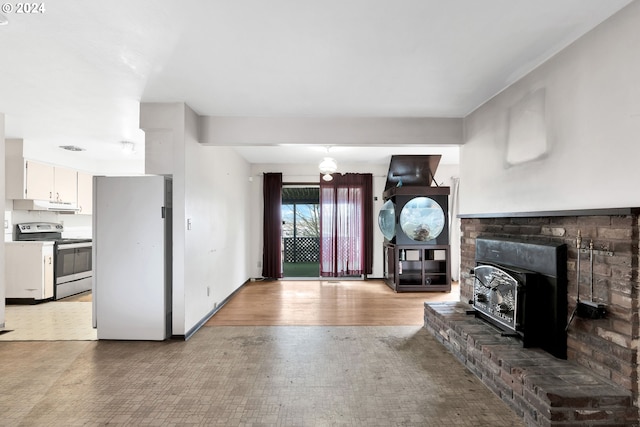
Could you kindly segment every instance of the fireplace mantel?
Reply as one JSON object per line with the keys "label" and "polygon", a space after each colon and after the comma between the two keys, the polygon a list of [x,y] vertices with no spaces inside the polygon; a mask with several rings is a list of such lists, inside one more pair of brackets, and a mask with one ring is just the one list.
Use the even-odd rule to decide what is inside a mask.
{"label": "fireplace mantel", "polygon": [[540,211],[524,212],[487,213],[460,214],[456,217],[463,219],[468,219],[479,218],[483,219],[492,218],[524,218],[547,217],[592,216],[615,216],[640,215],[640,207],[628,207],[626,208],[611,208],[589,209],[567,210]]}

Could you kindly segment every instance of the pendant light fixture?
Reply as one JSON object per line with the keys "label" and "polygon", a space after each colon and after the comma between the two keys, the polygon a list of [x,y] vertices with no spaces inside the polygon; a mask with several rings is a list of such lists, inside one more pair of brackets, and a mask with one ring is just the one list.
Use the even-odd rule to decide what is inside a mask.
{"label": "pendant light fixture", "polygon": [[330,157],[324,157],[324,159],[320,162],[319,166],[319,170],[322,175],[323,173],[323,180],[327,181],[331,181],[333,178],[331,174],[337,171],[337,164],[336,160]]}

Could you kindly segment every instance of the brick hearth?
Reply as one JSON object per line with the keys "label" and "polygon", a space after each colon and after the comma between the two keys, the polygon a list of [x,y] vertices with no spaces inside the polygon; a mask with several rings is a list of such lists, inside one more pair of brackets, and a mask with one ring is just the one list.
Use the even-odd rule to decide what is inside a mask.
{"label": "brick hearth", "polygon": [[472,307],[462,302],[450,303],[425,303],[425,327],[489,388],[505,402],[531,426],[638,426],[637,411],[632,402],[632,393],[596,375],[590,370],[571,361],[558,359],[539,349],[523,348],[521,341],[515,338],[502,336],[497,329],[467,312]]}
{"label": "brick hearth", "polygon": [[[638,408],[640,404],[639,353],[640,341],[640,208],[629,208],[501,214],[475,214],[461,215],[460,304],[425,306],[425,324],[458,358],[532,425],[576,426],[639,425]],[[591,277],[593,278],[593,301],[606,305],[607,315],[602,319],[574,318],[569,327],[567,341],[567,360],[560,360],[537,349],[524,348],[513,338],[502,337],[490,326],[464,313],[466,304],[473,296],[474,277],[469,273],[475,266],[475,246],[477,237],[490,238],[506,238],[530,242],[566,244],[568,249],[567,260],[567,314],[575,309],[579,286],[581,300],[591,299]],[[576,247],[576,237],[580,229],[583,249],[592,241],[597,252],[594,257],[592,276],[588,251],[579,252]],[[579,284],[577,280],[577,256],[581,257]]]}
{"label": "brick hearth", "polygon": [[[475,242],[477,237],[496,238],[502,237],[530,241],[567,244],[568,250],[567,270],[568,274],[568,314],[573,311],[577,295],[576,270],[577,261],[576,237],[580,229],[582,236],[582,246],[587,247],[592,240],[595,248],[613,252],[613,256],[598,255],[594,256],[594,300],[607,306],[607,316],[603,319],[592,320],[575,317],[568,330],[568,358],[633,393],[636,406],[640,402],[638,370],[638,352],[640,331],[639,268],[639,222],[640,208],[622,208],[605,210],[535,213],[518,216],[514,214],[497,217],[462,217],[461,222],[461,260],[460,281],[461,301],[466,302],[472,298],[474,278],[468,273],[475,265]],[[590,298],[590,266],[588,254],[582,253],[580,293],[583,299]]]}

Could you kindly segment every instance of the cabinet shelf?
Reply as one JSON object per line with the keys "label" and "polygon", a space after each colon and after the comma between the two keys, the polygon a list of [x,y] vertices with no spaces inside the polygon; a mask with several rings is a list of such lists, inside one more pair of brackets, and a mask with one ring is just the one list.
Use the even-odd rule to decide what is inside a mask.
{"label": "cabinet shelf", "polygon": [[385,267],[384,275],[386,284],[397,292],[412,292],[451,291],[450,258],[450,245],[399,245],[388,243],[384,245]]}

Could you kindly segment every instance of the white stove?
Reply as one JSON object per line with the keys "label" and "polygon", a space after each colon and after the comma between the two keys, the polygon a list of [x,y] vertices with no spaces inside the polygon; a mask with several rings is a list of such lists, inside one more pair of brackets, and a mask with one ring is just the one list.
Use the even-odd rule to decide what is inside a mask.
{"label": "white stove", "polygon": [[64,226],[58,223],[38,222],[16,224],[15,240],[21,242],[53,242],[54,246],[53,255],[54,299],[60,299],[68,296],[87,291],[92,289],[92,239],[83,238],[63,238]]}

